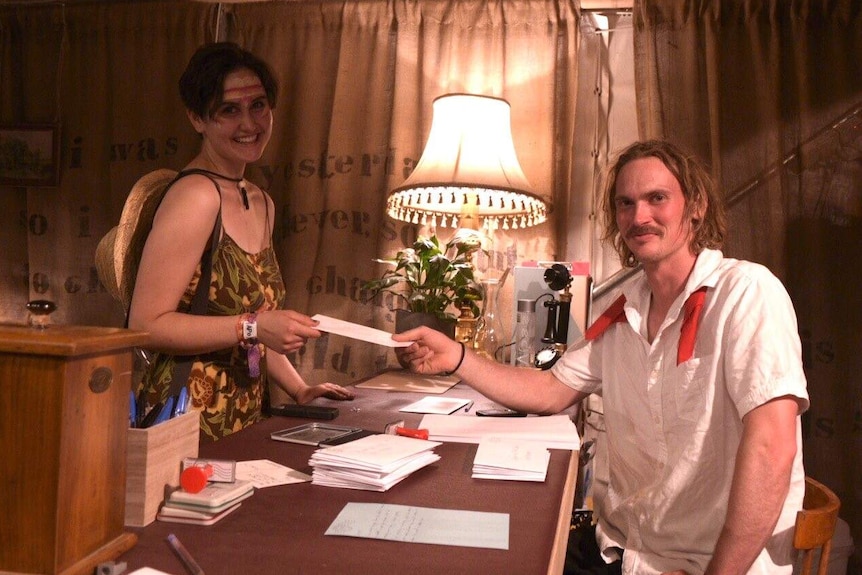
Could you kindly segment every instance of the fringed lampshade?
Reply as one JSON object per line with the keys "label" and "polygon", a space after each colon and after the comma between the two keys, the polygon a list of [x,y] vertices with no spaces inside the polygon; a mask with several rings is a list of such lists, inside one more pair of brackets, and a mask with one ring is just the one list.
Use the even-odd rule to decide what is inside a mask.
{"label": "fringed lampshade", "polygon": [[536,195],[519,165],[511,133],[509,103],[502,99],[468,94],[451,94],[439,97],[433,101],[432,125],[426,146],[416,167],[404,183],[392,191],[387,201],[387,213],[393,218],[410,223],[444,227],[478,229],[480,218],[485,229],[517,229],[540,224],[547,219],[547,204]]}

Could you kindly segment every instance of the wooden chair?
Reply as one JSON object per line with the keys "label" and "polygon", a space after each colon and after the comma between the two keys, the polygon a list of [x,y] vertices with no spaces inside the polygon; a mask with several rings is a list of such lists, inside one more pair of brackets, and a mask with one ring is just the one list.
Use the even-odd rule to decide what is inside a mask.
{"label": "wooden chair", "polygon": [[806,476],[803,509],[798,511],[795,525],[794,540],[794,547],[799,550],[802,561],[800,575],[811,575],[814,551],[819,548],[821,552],[817,575],[826,575],[832,544],[832,538],[834,533],[840,505],[840,500],[831,490],[824,485]]}

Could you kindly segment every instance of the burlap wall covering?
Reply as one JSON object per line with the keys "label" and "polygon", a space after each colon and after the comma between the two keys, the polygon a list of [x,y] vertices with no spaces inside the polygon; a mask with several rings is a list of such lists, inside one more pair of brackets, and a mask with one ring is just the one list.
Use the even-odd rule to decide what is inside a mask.
{"label": "burlap wall covering", "polygon": [[[797,312],[812,408],[803,418],[803,443],[806,472],[833,488],[842,500],[841,516],[849,522],[858,550],[862,545],[862,333],[862,298],[858,295],[862,246],[862,61],[862,12],[853,0],[793,3],[776,0],[761,2],[705,0],[684,4],[671,0],[647,0],[636,4],[636,70],[642,135],[661,135],[694,148],[711,160],[730,204],[731,231],[726,254],[767,264],[786,284]],[[862,573],[858,552],[850,572]]]}
{"label": "burlap wall covering", "polygon": [[[273,137],[264,158],[246,174],[272,194],[278,210],[275,241],[288,289],[288,307],[310,314],[320,313],[392,330],[393,315],[388,307],[361,304],[360,284],[385,270],[372,259],[391,255],[427,231],[393,221],[383,213],[387,192],[406,177],[421,153],[430,126],[432,99],[448,92],[470,92],[506,98],[511,103],[514,138],[521,163],[534,188],[552,204],[557,194],[568,193],[574,120],[578,30],[576,1],[536,0],[478,2],[446,1],[280,2],[225,4],[160,2],[75,4],[63,7],[0,7],[0,44],[5,65],[0,68],[2,121],[56,120],[62,127],[62,182],[58,188],[2,190],[11,243],[20,248],[1,256],[18,275],[4,278],[3,319],[22,321],[24,302],[39,296],[58,302],[57,323],[121,325],[123,312],[98,283],[92,256],[99,239],[117,220],[130,185],[141,175],[158,167],[181,168],[198,146],[176,93],[176,82],[190,54],[199,43],[217,38],[235,41],[270,61],[281,84]],[[327,380],[348,383],[394,361],[391,350],[326,335],[292,358],[310,384]],[[534,229],[498,233],[490,256],[480,261],[481,272],[495,276],[522,259],[555,259],[568,208],[556,204],[550,221]],[[42,45],[28,35],[49,26],[53,40]],[[34,62],[22,68],[16,64],[22,54]],[[37,72],[32,67],[45,66],[57,74]],[[36,98],[40,107],[23,103]]]}
{"label": "burlap wall covering", "polygon": [[175,86],[189,53],[207,38],[216,6],[167,2],[131,3],[0,8],[0,43],[2,47],[0,121],[20,123],[51,122],[59,124],[61,137],[60,187],[2,189],[2,202],[15,202],[2,212],[4,234],[10,234],[10,244],[21,249],[3,250],[4,269],[13,271],[12,278],[4,273],[2,305],[5,321],[24,321],[24,303],[31,298],[50,298],[59,304],[53,319],[60,324],[123,325],[122,308],[106,294],[96,278],[93,256],[96,244],[109,227],[116,224],[130,185],[145,172],[160,167],[180,167],[194,154],[197,144],[195,134],[190,131]]}

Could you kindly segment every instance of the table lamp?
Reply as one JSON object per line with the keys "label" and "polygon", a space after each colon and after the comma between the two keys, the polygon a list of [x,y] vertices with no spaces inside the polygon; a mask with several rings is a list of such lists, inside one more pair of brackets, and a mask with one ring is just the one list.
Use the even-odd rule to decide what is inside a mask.
{"label": "table lamp", "polygon": [[[484,238],[498,229],[514,230],[540,224],[547,219],[547,204],[534,191],[518,162],[511,131],[510,104],[503,99],[471,94],[448,94],[434,99],[430,133],[422,154],[414,170],[402,185],[392,190],[387,202],[387,213],[392,218],[413,224],[456,228],[451,241],[480,248]],[[480,346],[493,358],[501,345],[498,340],[501,331],[496,313],[496,295],[500,292],[497,280],[485,280],[485,301],[482,317],[477,320],[463,310],[456,328],[456,339]]]}

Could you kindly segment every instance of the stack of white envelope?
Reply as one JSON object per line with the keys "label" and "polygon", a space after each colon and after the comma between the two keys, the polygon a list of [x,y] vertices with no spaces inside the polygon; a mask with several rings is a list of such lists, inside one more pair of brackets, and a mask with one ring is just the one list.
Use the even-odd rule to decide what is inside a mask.
{"label": "stack of white envelope", "polygon": [[565,414],[545,416],[511,417],[457,417],[435,414],[427,414],[423,418],[418,427],[429,430],[430,439],[435,441],[477,443],[485,437],[505,437],[518,440],[528,440],[541,443],[545,447],[551,449],[578,450],[580,446],[580,438],[576,427],[569,416]]}
{"label": "stack of white envelope", "polygon": [[500,437],[485,437],[479,443],[473,465],[473,477],[483,479],[518,480],[544,482],[546,475],[551,453],[541,443]]}
{"label": "stack of white envelope", "polygon": [[441,459],[433,450],[439,442],[400,436],[379,434],[367,436],[344,444],[317,449],[312,455],[308,463],[313,467],[312,484],[373,491],[386,491],[415,471]]}

